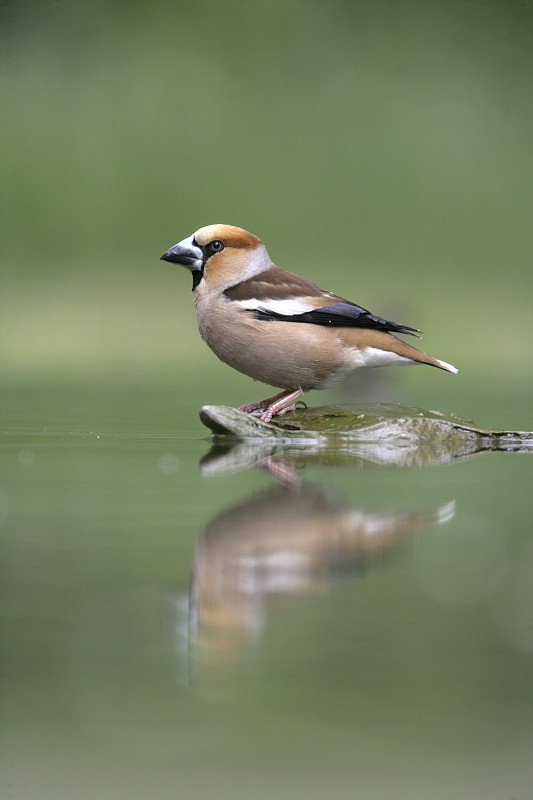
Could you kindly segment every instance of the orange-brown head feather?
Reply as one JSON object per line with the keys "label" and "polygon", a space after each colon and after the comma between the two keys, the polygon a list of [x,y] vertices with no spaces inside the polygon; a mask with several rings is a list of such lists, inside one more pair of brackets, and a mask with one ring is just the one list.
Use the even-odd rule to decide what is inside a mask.
{"label": "orange-brown head feather", "polygon": [[203,247],[213,240],[220,240],[224,243],[225,247],[240,249],[244,248],[250,250],[254,249],[262,244],[261,240],[253,234],[241,228],[235,226],[223,224],[213,224],[201,228],[194,233],[194,238],[199,246]]}
{"label": "orange-brown head feather", "polygon": [[207,291],[212,290],[222,291],[267,269],[271,266],[271,261],[266,249],[259,238],[244,229],[229,225],[217,224],[203,227],[194,234],[194,241],[202,248],[206,248],[212,241],[220,241],[224,248],[209,257],[205,264],[203,286]]}

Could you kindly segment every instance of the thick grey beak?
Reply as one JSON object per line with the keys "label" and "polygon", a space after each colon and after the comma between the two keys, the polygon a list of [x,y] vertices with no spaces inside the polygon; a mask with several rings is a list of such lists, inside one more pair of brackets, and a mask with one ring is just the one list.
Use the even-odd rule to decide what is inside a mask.
{"label": "thick grey beak", "polygon": [[201,249],[192,242],[192,236],[183,240],[166,251],[161,257],[161,259],[172,263],[177,263],[191,270],[202,270],[203,266],[203,254]]}

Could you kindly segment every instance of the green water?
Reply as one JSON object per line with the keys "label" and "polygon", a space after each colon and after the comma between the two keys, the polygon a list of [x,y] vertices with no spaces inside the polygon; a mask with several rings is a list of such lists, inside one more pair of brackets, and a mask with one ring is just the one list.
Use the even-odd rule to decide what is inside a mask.
{"label": "green water", "polygon": [[283,797],[472,798],[529,797],[533,778],[532,596],[533,576],[532,458],[529,454],[489,453],[443,465],[412,469],[378,467],[290,464],[300,485],[285,486],[266,469],[206,470],[211,444],[197,418],[197,398],[159,394],[157,402],[145,391],[118,389],[100,394],[72,387],[61,392],[13,392],[5,397],[6,422],[2,429],[2,481],[3,797],[24,800],[59,798]]}

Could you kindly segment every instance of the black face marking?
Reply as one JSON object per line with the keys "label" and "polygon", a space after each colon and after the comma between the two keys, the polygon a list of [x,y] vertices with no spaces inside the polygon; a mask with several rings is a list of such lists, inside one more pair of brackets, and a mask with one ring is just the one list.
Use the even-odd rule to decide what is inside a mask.
{"label": "black face marking", "polygon": [[204,265],[210,257],[217,253],[222,252],[225,247],[224,243],[220,239],[216,239],[204,245],[199,245],[194,239],[193,243],[201,249],[203,255],[203,259]]}
{"label": "black face marking", "polygon": [[192,291],[194,291],[197,287],[201,281],[204,276],[204,272],[203,268],[200,270],[193,270],[191,274],[192,274],[193,283],[192,287]]}
{"label": "black face marking", "polygon": [[192,290],[195,290],[204,276],[204,269],[207,262],[211,256],[223,250],[225,246],[221,240],[216,239],[204,245],[200,245],[194,237],[191,243],[202,251],[202,257],[203,264],[201,270],[194,270],[192,273],[193,283]]}

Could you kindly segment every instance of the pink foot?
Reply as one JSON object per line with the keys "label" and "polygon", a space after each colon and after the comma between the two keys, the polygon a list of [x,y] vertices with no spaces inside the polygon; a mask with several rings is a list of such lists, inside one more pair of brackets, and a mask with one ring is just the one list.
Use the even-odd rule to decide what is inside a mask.
{"label": "pink foot", "polygon": [[270,422],[274,415],[281,415],[287,411],[296,410],[297,403],[293,402],[303,395],[304,391],[300,387],[298,390],[291,392],[285,392],[283,397],[282,397],[267,408],[268,409],[259,415],[262,422]]}
{"label": "pink foot", "polygon": [[284,391],[260,401],[248,404],[242,406],[237,409],[246,413],[252,413],[260,410],[263,411],[267,410],[269,407],[277,401],[287,396],[287,390]]}
{"label": "pink foot", "polygon": [[292,411],[296,411],[299,406],[303,408],[307,408],[306,402],[299,400],[290,405],[282,408],[274,415],[280,416]]}

